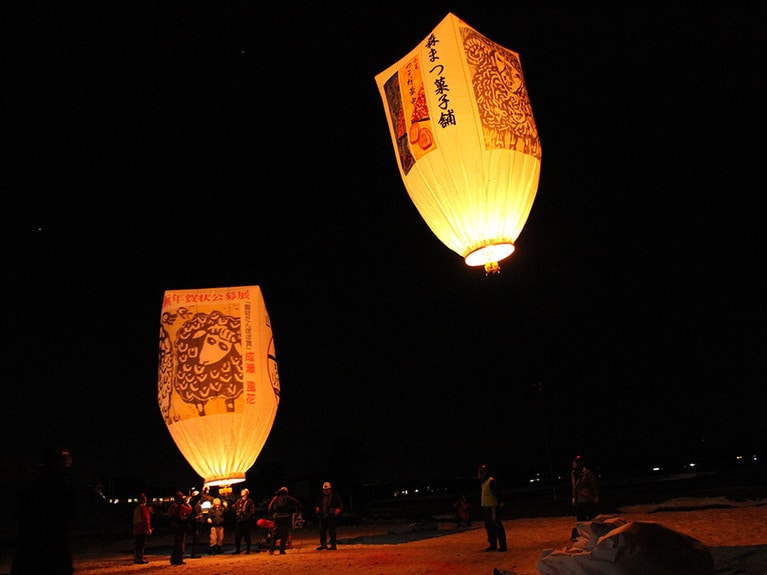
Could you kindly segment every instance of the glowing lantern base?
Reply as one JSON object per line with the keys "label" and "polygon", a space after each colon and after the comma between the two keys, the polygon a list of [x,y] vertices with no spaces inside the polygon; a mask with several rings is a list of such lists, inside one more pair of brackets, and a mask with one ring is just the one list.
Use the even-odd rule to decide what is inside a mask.
{"label": "glowing lantern base", "polygon": [[208,481],[204,484],[207,486],[214,486],[225,487],[229,486],[233,484],[244,482],[246,479],[244,475],[239,477],[230,477],[225,479],[221,479]]}
{"label": "glowing lantern base", "polygon": [[495,274],[500,272],[500,268],[499,261],[509,257],[515,250],[514,244],[509,243],[501,243],[484,246],[469,253],[465,258],[465,263],[469,266],[473,267],[484,266],[486,274]]}

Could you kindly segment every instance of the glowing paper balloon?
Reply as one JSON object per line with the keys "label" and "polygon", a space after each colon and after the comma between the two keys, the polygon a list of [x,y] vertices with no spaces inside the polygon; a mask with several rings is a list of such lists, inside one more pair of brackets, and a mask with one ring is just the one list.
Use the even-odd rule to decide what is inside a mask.
{"label": "glowing paper balloon", "polygon": [[486,38],[451,13],[410,53],[377,76],[376,80],[384,104],[401,175],[408,193],[422,217],[436,236],[451,249],[461,255],[469,266],[484,265],[488,272],[498,272],[498,261],[510,255],[532,207],[540,174],[541,148],[518,55]]}
{"label": "glowing paper balloon", "polygon": [[225,485],[244,481],[246,472],[255,462],[271,430],[279,404],[280,386],[271,327],[260,288],[256,285],[230,288],[166,291],[163,300],[160,327],[158,380],[158,400],[161,412],[170,433],[181,452],[195,471],[204,479],[206,485]]}

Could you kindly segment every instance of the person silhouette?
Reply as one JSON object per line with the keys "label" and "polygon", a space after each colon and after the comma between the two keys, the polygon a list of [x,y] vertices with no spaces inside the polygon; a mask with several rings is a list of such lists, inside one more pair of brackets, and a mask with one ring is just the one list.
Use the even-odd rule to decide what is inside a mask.
{"label": "person silhouette", "polygon": [[148,563],[145,556],[146,537],[152,533],[151,518],[149,510],[147,506],[147,496],[142,492],[138,497],[138,502],[134,509],[133,522],[134,546],[134,563],[139,564],[144,564]]}
{"label": "person silhouette", "polygon": [[505,552],[507,548],[506,532],[500,517],[500,510],[504,505],[499,493],[496,480],[490,473],[488,466],[483,464],[478,467],[478,477],[481,483],[481,505],[483,518],[487,535],[488,546],[484,551],[494,551]]}
{"label": "person silhouette", "polygon": [[71,548],[73,532],[79,521],[79,495],[71,477],[72,455],[68,448],[56,446],[47,451],[38,477],[33,480],[31,492],[35,495],[21,508],[18,520],[19,530],[18,544],[11,568],[11,575],[70,575],[74,572]]}

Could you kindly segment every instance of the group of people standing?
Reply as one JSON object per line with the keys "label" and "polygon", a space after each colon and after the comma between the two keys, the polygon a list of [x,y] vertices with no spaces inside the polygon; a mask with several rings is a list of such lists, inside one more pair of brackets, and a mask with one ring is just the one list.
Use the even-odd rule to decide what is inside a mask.
{"label": "group of people standing", "polygon": [[[210,554],[222,553],[226,515],[226,502],[194,490],[189,499],[178,490],[168,511],[174,536],[173,550],[170,559],[171,565],[183,564],[184,545],[189,526],[193,525],[191,558],[199,558],[198,548],[202,524],[210,527]],[[480,484],[480,504],[488,545],[484,551],[507,552],[506,531],[501,519],[501,511],[504,505],[497,482],[487,465],[480,465],[477,474]],[[281,487],[270,500],[266,511],[273,520],[259,520],[258,525],[269,532],[269,552],[274,554],[279,540],[279,554],[285,554],[295,515],[301,512],[302,502],[289,494],[287,487]],[[599,484],[595,475],[586,465],[582,457],[578,455],[573,461],[571,474],[572,504],[575,508],[577,522],[594,519],[599,501]],[[333,491],[330,482],[325,482],[313,508],[318,521],[319,539],[318,551],[337,549],[337,521],[344,508],[341,497]],[[240,493],[240,499],[233,503],[235,555],[244,551],[248,555],[253,549],[251,533],[257,507],[245,487]],[[141,494],[134,512],[135,563],[148,563],[143,555],[147,536],[152,533],[151,519],[145,494]],[[468,524],[468,503],[465,498],[456,504],[459,525]],[[210,508],[203,512],[202,500],[211,500]],[[575,529],[571,537],[577,537]],[[255,552],[261,551],[256,545]]]}
{"label": "group of people standing", "polygon": [[[174,499],[167,512],[173,536],[173,547],[169,562],[173,565],[184,565],[185,546],[188,534],[192,537],[190,558],[200,558],[199,550],[200,540],[204,525],[209,527],[209,548],[212,555],[222,553],[225,524],[229,512],[234,519],[234,554],[260,552],[258,545],[253,546],[252,533],[256,512],[256,506],[247,487],[241,490],[239,499],[229,508],[228,501],[210,496],[207,486],[202,494],[195,488],[188,497],[179,490],[174,495]],[[269,554],[279,549],[279,554],[284,555],[290,539],[296,515],[301,513],[302,503],[290,494],[287,487],[281,487],[268,502],[267,511],[272,520],[261,519],[256,523],[268,533]],[[320,544],[318,550],[337,549],[337,519],[343,510],[342,498],[333,491],[330,482],[325,482],[315,505],[319,528]],[[142,493],[134,510],[133,519],[134,547],[134,564],[148,563],[145,557],[146,539],[153,531],[146,495]],[[205,501],[211,502],[209,506],[202,506]]]}

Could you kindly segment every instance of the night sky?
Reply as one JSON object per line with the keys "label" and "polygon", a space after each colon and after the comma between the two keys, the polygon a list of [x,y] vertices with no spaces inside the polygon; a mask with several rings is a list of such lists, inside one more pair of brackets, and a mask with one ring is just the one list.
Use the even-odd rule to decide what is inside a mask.
{"label": "night sky", "polygon": [[[631,462],[767,452],[767,426],[764,421],[767,326],[765,307],[765,78],[767,5],[756,2],[704,3],[694,10],[596,2],[555,8],[556,2],[467,2],[361,3],[280,3],[264,9],[248,2],[146,7],[92,3],[8,10],[3,57],[3,250],[4,412],[0,429],[5,461],[32,460],[52,441],[72,446],[76,467],[84,477],[139,475],[150,482],[180,486],[198,479],[172,442],[157,406],[157,333],[164,290],[260,284],[271,317],[282,386],[282,402],[270,437],[255,466],[282,465],[288,477],[345,470],[359,480],[395,476],[470,475],[482,461],[503,469],[565,468],[577,452],[603,468]],[[374,76],[414,48],[449,12],[520,56],[544,153],[537,198],[514,253],[496,277],[470,267],[434,237],[409,199],[400,178]]]}

